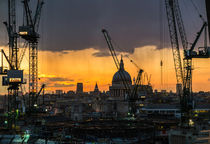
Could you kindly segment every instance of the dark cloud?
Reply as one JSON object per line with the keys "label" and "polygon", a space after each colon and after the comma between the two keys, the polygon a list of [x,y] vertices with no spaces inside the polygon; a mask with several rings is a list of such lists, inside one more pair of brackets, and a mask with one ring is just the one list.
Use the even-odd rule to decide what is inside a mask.
{"label": "dark cloud", "polygon": [[[111,55],[110,51],[106,50],[99,50],[99,52],[96,52],[92,54],[93,56],[98,57],[106,57],[111,56]],[[122,51],[115,51],[116,56],[120,55],[121,53],[120,52]]]}
{"label": "dark cloud", "polygon": [[[117,45],[119,45],[120,49],[115,48],[119,51],[133,52],[133,48],[146,45],[157,45],[159,40],[158,36],[159,32],[158,28],[159,14],[158,15],[159,7],[158,9],[159,1],[155,0],[144,1],[144,2],[137,0],[132,1],[120,0],[113,1],[111,0],[104,0],[100,1],[96,0],[86,1],[78,0],[72,1],[62,0],[58,1],[52,0],[45,4],[45,12],[43,21],[44,25],[44,31],[46,31],[44,34],[43,47],[42,49],[57,51],[68,50],[79,50],[93,47],[100,50],[107,49],[107,45],[105,41],[104,37],[101,31],[102,28],[106,28],[109,32],[110,35]],[[104,54],[100,53],[96,53],[95,56],[103,56]],[[60,9],[58,11],[54,9]],[[49,41],[51,43],[46,43]]]}
{"label": "dark cloud", "polygon": [[210,83],[210,78],[208,80]]}
{"label": "dark cloud", "polygon": [[98,51],[100,52],[96,52],[92,54],[93,56],[98,57],[105,57],[110,56],[110,53],[108,51],[102,52],[104,51]]}
{"label": "dark cloud", "polygon": [[53,78],[48,78],[49,81],[54,82],[68,81],[73,81],[75,80],[66,78],[58,77],[51,77]]}
{"label": "dark cloud", "polygon": [[68,54],[70,52],[62,51],[62,54]]}
{"label": "dark cloud", "polygon": [[[55,51],[76,50],[80,50],[88,48],[95,48],[103,52],[96,53],[93,56],[107,56],[107,54],[103,53],[104,49],[108,48],[101,30],[103,27],[109,31],[111,37],[120,48],[115,47],[116,51],[133,52],[135,47],[139,47],[147,45],[155,45],[158,47],[160,44],[160,35],[164,40],[164,46],[169,46],[169,41],[167,21],[164,7],[165,7],[163,0],[134,0],[130,1],[126,0],[55,0],[46,0],[41,18],[40,29],[40,33],[41,37],[40,42],[40,49],[43,50]],[[192,42],[200,26],[199,19],[192,19],[198,17],[197,14],[190,1],[179,1],[181,6],[180,6],[184,13],[183,16],[184,22],[187,28],[187,34],[189,31],[189,42]],[[1,0],[0,5],[1,4],[0,10],[4,12],[0,14],[4,16],[0,20],[3,21],[7,12],[6,0]],[[204,0],[194,1],[196,5],[202,14],[205,12]],[[163,22],[162,26],[163,30],[162,36],[160,34],[160,14],[162,14]],[[0,29],[5,29],[1,24]],[[162,13],[160,10],[160,4],[162,8]],[[3,37],[0,32],[0,38]],[[20,17],[19,24],[22,20]]]}

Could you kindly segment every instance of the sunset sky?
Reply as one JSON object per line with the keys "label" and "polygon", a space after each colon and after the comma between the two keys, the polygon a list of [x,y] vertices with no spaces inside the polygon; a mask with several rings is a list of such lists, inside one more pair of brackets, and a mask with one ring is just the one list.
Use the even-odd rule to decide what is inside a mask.
{"label": "sunset sky", "polygon": [[[101,31],[102,28],[107,29],[114,42],[115,49],[118,54],[118,59],[121,55],[127,55],[139,65],[146,72],[151,75],[151,83],[154,89],[161,90],[160,79],[160,61],[163,60],[163,89],[175,91],[176,80],[172,52],[170,46],[170,41],[168,32],[168,28],[165,10],[164,0],[135,0],[131,1],[123,0],[92,0],[88,1],[80,0],[45,0],[45,3],[40,25],[40,33],[41,37],[39,45],[39,84],[46,83],[48,92],[60,89],[67,91],[76,89],[76,82],[82,82],[86,91],[92,91],[97,81],[100,91],[107,90],[111,84],[112,78],[114,74],[117,70],[113,60],[109,53],[104,37]],[[183,18],[189,43],[192,43],[196,35],[202,25],[202,21],[197,14],[201,13],[206,20],[204,0],[192,0],[196,6],[197,11],[190,0],[180,0],[180,6],[183,14]],[[210,59],[193,60],[194,71],[193,69],[193,90],[198,91],[202,90],[206,91],[210,91]],[[7,20],[7,0],[0,0],[0,49],[7,51],[7,46],[8,40],[6,30],[2,22]],[[137,76],[137,68],[124,56],[125,69],[129,72],[132,78]],[[27,51],[22,64],[22,69],[24,69],[25,76],[27,79],[28,67],[28,53]],[[21,11],[21,2],[19,1],[18,23],[22,24]],[[0,93],[5,93],[5,88],[0,87]],[[202,39],[198,42],[198,46],[202,46]],[[25,86],[26,93],[28,91],[27,86]]]}

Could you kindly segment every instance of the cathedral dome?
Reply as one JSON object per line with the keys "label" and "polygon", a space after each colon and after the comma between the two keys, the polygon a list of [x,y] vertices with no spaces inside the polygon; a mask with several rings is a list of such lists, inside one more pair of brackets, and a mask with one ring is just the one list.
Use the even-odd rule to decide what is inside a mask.
{"label": "cathedral dome", "polygon": [[120,68],[114,75],[112,81],[112,85],[115,84],[123,84],[122,76],[123,76],[125,81],[129,84],[132,84],[131,78],[130,74],[126,71],[125,72],[124,65],[122,58],[121,59],[120,64]]}

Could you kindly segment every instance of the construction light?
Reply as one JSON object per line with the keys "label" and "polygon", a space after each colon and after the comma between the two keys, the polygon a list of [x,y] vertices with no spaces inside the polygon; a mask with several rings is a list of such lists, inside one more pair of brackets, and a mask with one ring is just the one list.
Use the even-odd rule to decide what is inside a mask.
{"label": "construction light", "polygon": [[21,82],[21,78],[9,78],[9,82],[12,83]]}
{"label": "construction light", "polygon": [[17,108],[16,110],[16,120],[18,118],[19,114],[19,110]]}
{"label": "construction light", "polygon": [[142,99],[145,99],[147,97],[145,96],[141,96]]}
{"label": "construction light", "polygon": [[21,35],[28,35],[28,32],[27,31],[23,31],[18,33]]}
{"label": "construction light", "polygon": [[189,120],[189,125],[192,126],[194,125],[194,121],[193,123],[192,119]]}
{"label": "construction light", "polygon": [[139,104],[140,107],[143,107],[145,105],[143,104]]}

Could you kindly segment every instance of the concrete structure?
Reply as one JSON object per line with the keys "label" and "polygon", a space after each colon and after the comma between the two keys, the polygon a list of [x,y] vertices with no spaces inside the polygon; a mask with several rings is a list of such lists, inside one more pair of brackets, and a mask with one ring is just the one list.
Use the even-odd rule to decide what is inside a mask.
{"label": "concrete structure", "polygon": [[186,129],[182,129],[170,130],[169,135],[169,144],[209,144],[210,142],[210,130],[197,130],[194,128],[188,128]]}
{"label": "concrete structure", "polygon": [[[142,111],[147,114],[165,115],[173,116],[179,118],[181,117],[180,106],[176,104],[150,104],[141,109],[141,111]],[[194,113],[198,114],[199,113],[203,113],[210,112],[210,104],[199,104],[193,109]]]}

